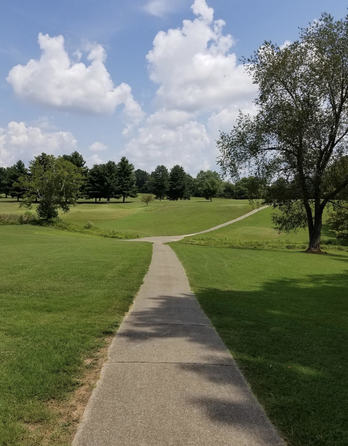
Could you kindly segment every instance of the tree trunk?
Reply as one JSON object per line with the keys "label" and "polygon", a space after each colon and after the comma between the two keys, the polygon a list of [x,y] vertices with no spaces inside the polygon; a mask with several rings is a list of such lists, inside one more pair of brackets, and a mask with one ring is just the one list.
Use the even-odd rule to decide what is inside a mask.
{"label": "tree trunk", "polygon": [[123,203],[125,203],[126,197],[127,196],[123,195]]}
{"label": "tree trunk", "polygon": [[306,251],[308,253],[322,253],[320,243],[321,245],[321,240],[322,218],[322,213],[319,214],[321,215],[317,215],[316,214],[314,223],[312,228],[309,229],[309,243],[308,247]]}
{"label": "tree trunk", "polygon": [[20,198],[18,194],[17,196],[17,202],[19,202],[19,198]]}

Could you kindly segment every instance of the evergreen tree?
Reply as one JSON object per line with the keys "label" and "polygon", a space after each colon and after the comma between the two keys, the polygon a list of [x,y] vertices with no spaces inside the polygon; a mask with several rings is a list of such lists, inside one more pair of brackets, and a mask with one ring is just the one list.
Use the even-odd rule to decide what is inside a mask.
{"label": "evergreen tree", "polygon": [[122,157],[120,161],[117,165],[117,192],[122,198],[123,204],[128,196],[135,197],[136,195],[136,180],[134,172],[134,166],[128,161],[126,157]]}
{"label": "evergreen tree", "polygon": [[8,177],[9,193],[12,197],[16,197],[18,202],[24,194],[25,190],[23,186],[21,179],[27,176],[28,172],[24,165],[23,161],[19,160],[15,165],[11,166],[8,170]]}
{"label": "evergreen tree", "polygon": [[147,193],[149,192],[148,188],[149,186],[150,174],[144,170],[138,169],[135,171],[136,185],[137,191],[141,193]]}
{"label": "evergreen tree", "polygon": [[151,173],[151,192],[155,194],[156,198],[161,200],[164,199],[168,191],[169,185],[169,176],[168,171],[166,167],[162,165],[156,166],[156,170]]}
{"label": "evergreen tree", "polygon": [[183,168],[179,165],[175,165],[170,172],[169,179],[169,183],[168,198],[171,200],[176,200],[185,198],[186,186],[186,174]]}

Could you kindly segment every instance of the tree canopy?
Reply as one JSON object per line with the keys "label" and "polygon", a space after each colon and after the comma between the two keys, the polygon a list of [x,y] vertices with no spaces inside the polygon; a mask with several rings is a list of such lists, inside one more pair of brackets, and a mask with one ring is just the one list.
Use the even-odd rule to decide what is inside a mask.
{"label": "tree canopy", "polygon": [[52,155],[47,155],[43,153],[35,158],[30,164],[28,176],[21,179],[21,186],[25,190],[24,199],[24,205],[30,207],[35,201],[39,200],[37,211],[40,218],[48,221],[58,217],[58,210],[61,209],[65,212],[69,211],[70,206],[76,203],[82,181],[82,176],[79,170],[75,165],[61,157],[56,158]]}
{"label": "tree canopy", "polygon": [[268,201],[280,211],[276,220],[280,229],[290,229],[307,225],[309,233],[308,252],[320,252],[320,242],[323,212],[328,203],[337,198],[348,185],[348,169],[342,165],[347,152],[348,114],[348,18],[336,21],[329,14],[323,14],[320,19],[301,31],[299,39],[284,47],[280,47],[270,42],[265,42],[251,58],[246,61],[246,65],[260,91],[256,100],[257,115],[240,114],[236,124],[230,132],[222,132],[218,141],[219,162],[224,171],[228,171],[232,177],[237,178],[240,172],[247,170],[256,176],[272,181],[282,179],[282,187],[274,190]]}

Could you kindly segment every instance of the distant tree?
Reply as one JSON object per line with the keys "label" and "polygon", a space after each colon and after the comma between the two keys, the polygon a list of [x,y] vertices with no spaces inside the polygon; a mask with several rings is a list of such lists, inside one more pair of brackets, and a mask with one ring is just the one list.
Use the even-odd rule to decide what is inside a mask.
{"label": "distant tree", "polygon": [[228,182],[223,182],[222,186],[221,195],[223,198],[227,198],[230,199],[235,198],[235,187],[232,183]]}
{"label": "distant tree", "polygon": [[143,194],[140,199],[144,203],[148,206],[148,204],[154,200],[154,198],[152,194]]}
{"label": "distant tree", "polygon": [[185,198],[186,186],[186,174],[183,168],[178,165],[176,165],[170,170],[169,181],[168,198],[171,200],[176,200]]}
{"label": "distant tree", "polygon": [[156,168],[151,174],[151,180],[150,182],[151,192],[155,194],[156,198],[161,200],[164,199],[168,191],[169,185],[169,176],[168,171],[166,167],[162,165],[160,165],[156,167]]}
{"label": "distant tree", "polygon": [[8,180],[7,178],[9,188],[8,192],[12,197],[16,197],[18,202],[24,194],[25,190],[21,181],[22,178],[27,176],[28,172],[23,162],[24,161],[19,160],[19,161],[8,169]]}
{"label": "distant tree", "polygon": [[195,195],[194,194],[196,185],[195,184],[195,180],[191,175],[186,173],[185,176],[185,189],[183,198],[186,200],[190,200],[191,196]]}
{"label": "distant tree", "polygon": [[236,182],[234,187],[235,193],[235,198],[240,199],[248,199],[252,200],[264,197],[265,180],[254,176],[249,177],[245,177]]}
{"label": "distant tree", "polygon": [[80,169],[80,171],[83,177],[83,183],[81,187],[81,196],[86,196],[86,189],[88,172],[88,168],[86,164],[86,162],[83,157],[79,152],[75,151],[69,155],[66,154],[62,156],[62,158],[70,162]]}
{"label": "distant tree", "polygon": [[275,197],[270,203],[278,209],[281,215],[276,226],[280,229],[294,229],[300,226],[307,226],[309,239],[307,252],[320,252],[320,245],[323,215],[326,206],[340,194],[348,185],[348,170],[342,170],[336,177],[340,162],[348,151],[348,16],[341,20],[335,21],[333,17],[324,13],[321,18],[302,31],[298,40],[284,47],[280,47],[269,42],[265,42],[248,62],[247,66],[259,88],[259,94],[256,102],[258,111],[255,116],[241,115],[230,133],[222,133],[218,142],[221,166],[237,179],[241,170],[248,169],[259,176],[275,179],[281,176],[289,180],[290,185],[295,183],[300,194],[298,200],[289,200],[288,195]]}
{"label": "distant tree", "polygon": [[8,172],[7,168],[3,167],[0,167],[0,194],[5,194],[7,198],[8,190]]}
{"label": "distant tree", "polygon": [[148,188],[149,186],[150,174],[144,170],[138,169],[136,171],[135,169],[136,187],[138,192],[143,193],[147,193],[149,192]]}
{"label": "distant tree", "polygon": [[123,204],[128,196],[134,197],[137,195],[136,186],[136,180],[134,172],[134,166],[128,161],[126,157],[122,157],[120,161],[117,165],[117,190],[119,194],[122,198]]}
{"label": "distant tree", "polygon": [[107,163],[100,165],[100,172],[99,170],[101,185],[101,196],[107,199],[109,202],[111,198],[118,198],[122,195],[119,190],[119,176],[118,165],[112,161],[108,161]]}
{"label": "distant tree", "polygon": [[196,192],[199,196],[203,197],[208,200],[212,201],[212,198],[218,195],[222,189],[222,181],[218,173],[210,170],[206,171],[200,171],[196,178]]}
{"label": "distant tree", "polygon": [[89,198],[95,199],[95,201],[103,199],[103,194],[105,189],[104,186],[104,172],[103,165],[94,165],[88,172],[87,179],[84,192],[86,197]]}
{"label": "distant tree", "polygon": [[337,239],[344,243],[348,243],[348,203],[344,203],[346,204],[340,205],[336,204],[335,208],[333,210],[329,215],[328,224],[329,228],[335,232]]}
{"label": "distant tree", "polygon": [[21,185],[25,191],[24,200],[24,205],[30,208],[39,198],[39,204],[37,208],[37,212],[41,220],[50,221],[58,216],[58,210],[61,209],[66,213],[70,208],[70,206],[75,204],[78,197],[80,187],[82,183],[82,176],[79,169],[70,162],[61,157],[57,158],[51,155],[42,154],[34,159],[30,164],[29,171],[29,176],[21,178]]}
{"label": "distant tree", "polygon": [[86,166],[86,162],[83,157],[79,152],[75,151],[69,155],[67,154],[65,154],[61,157],[64,159],[71,162],[73,164],[77,167],[83,170],[85,169],[87,170]]}

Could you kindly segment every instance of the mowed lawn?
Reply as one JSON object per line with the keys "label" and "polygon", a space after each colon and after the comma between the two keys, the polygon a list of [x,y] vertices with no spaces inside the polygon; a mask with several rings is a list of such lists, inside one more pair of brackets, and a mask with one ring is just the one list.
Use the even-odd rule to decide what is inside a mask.
{"label": "mowed lawn", "polygon": [[[111,231],[130,237],[158,235],[178,235],[196,232],[206,229],[237,217],[248,212],[251,208],[248,200],[215,199],[211,202],[198,198],[180,201],[156,200],[147,206],[138,199],[129,199],[128,203],[123,204],[119,202],[81,203],[71,209],[69,213],[60,215],[64,222],[83,228],[88,225],[94,229],[106,232]],[[19,208],[18,203],[0,200],[0,214],[7,214],[25,212],[25,208]]]}
{"label": "mowed lawn", "polygon": [[[51,402],[63,399],[76,388],[82,371],[83,360],[99,348],[107,335],[114,333],[137,291],[147,270],[151,256],[150,244],[121,242],[103,238],[26,225],[28,226],[0,226],[0,386],[0,446],[42,445],[39,426],[55,422],[54,415],[49,408]],[[63,446],[59,437],[49,440],[45,444]]]}
{"label": "mowed lawn", "polygon": [[327,255],[310,255],[297,250],[284,248],[281,235],[278,249],[268,248],[268,241],[272,239],[273,230],[265,231],[263,226],[269,211],[261,212],[225,230],[229,241],[232,245],[238,240],[264,240],[264,246],[257,249],[225,247],[221,245],[220,231],[206,235],[207,246],[192,246],[189,239],[172,245],[187,271],[191,285],[204,309],[240,366],[267,413],[290,446],[348,446],[348,251],[330,249]]}
{"label": "mowed lawn", "polygon": [[[301,229],[297,231],[292,231],[288,233],[280,232],[273,228],[272,215],[275,211],[270,207],[256,214],[251,217],[231,225],[212,232],[195,236],[189,239],[189,243],[196,244],[218,246],[238,247],[285,248],[293,248],[306,249],[308,241],[308,234],[306,229]],[[335,238],[324,223],[322,238],[323,245],[335,243]]]}

